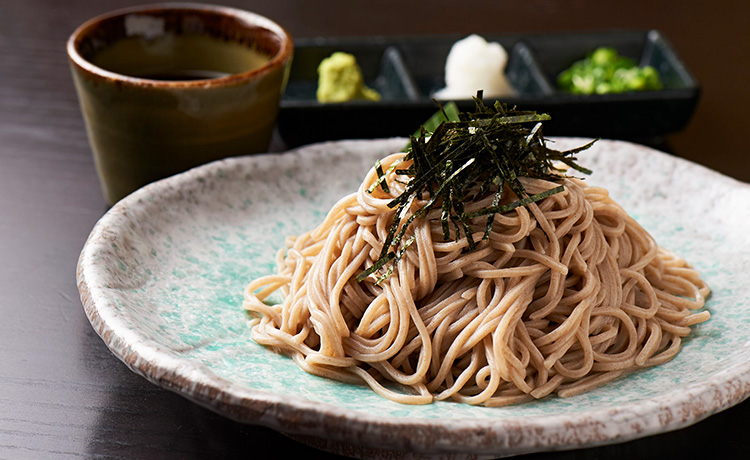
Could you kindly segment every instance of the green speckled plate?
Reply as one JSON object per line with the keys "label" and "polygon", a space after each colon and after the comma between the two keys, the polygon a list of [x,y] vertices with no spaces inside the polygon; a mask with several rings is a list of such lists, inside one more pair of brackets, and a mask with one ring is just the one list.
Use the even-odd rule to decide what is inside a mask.
{"label": "green speckled plate", "polygon": [[[117,203],[95,226],[79,258],[78,285],[89,321],[115,355],[137,373],[151,381],[236,420],[269,426],[322,448],[368,458],[493,457],[619,442],[687,426],[745,399],[750,393],[750,297],[750,238],[745,231],[750,220],[750,187],[694,164],[639,146],[623,142],[601,141],[579,161],[596,171],[587,181],[608,187],[612,195],[655,236],[660,244],[680,254],[697,267],[714,291],[707,305],[713,318],[695,327],[682,352],[670,363],[626,376],[592,392],[567,399],[551,397],[528,404],[502,408],[473,407],[447,402],[412,407],[385,400],[364,387],[339,383],[306,374],[289,359],[255,344],[249,337],[248,319],[241,307],[243,287],[250,279],[273,271],[275,254],[287,235],[300,233],[319,223],[333,202],[354,190],[375,159],[402,148],[403,138],[371,141],[346,141],[313,145],[279,155],[263,155],[219,161],[145,187]],[[581,145],[581,139],[559,139],[556,146]]]}

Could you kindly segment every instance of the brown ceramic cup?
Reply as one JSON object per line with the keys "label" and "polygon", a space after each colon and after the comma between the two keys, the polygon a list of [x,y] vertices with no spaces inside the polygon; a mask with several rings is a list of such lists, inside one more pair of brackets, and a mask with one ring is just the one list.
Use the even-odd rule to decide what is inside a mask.
{"label": "brown ceramic cup", "polygon": [[67,47],[74,81],[104,195],[110,205],[147,183],[217,159],[266,151],[269,145],[293,53],[292,39],[283,28],[269,19],[250,12],[218,6],[183,3],[167,3],[125,9],[95,17],[79,27],[68,40]]}

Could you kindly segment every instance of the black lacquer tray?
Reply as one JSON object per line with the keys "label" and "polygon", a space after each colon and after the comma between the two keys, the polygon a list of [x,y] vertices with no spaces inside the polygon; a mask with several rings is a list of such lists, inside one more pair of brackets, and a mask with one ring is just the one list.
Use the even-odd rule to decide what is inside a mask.
{"label": "black lacquer tray", "polygon": [[[656,30],[617,30],[599,32],[540,34],[517,36],[484,36],[489,41],[498,41],[510,55],[505,73],[518,94],[500,100],[521,109],[549,113],[553,119],[545,123],[545,136],[576,136],[634,140],[647,140],[683,130],[694,111],[700,95],[699,86],[664,35]],[[456,35],[442,36],[329,38],[299,40],[295,41],[295,54],[288,84],[282,99],[278,122],[279,133],[286,144],[291,147],[324,140],[407,136],[438,109],[430,95],[444,86],[444,63],[452,45],[464,36]],[[659,71],[664,86],[663,90],[601,95],[572,95],[556,88],[556,77],[560,72],[599,46],[610,46],[641,65],[652,65]],[[354,54],[361,67],[367,84],[380,92],[383,100],[376,102],[357,101],[337,104],[321,104],[316,101],[317,65],[336,50]],[[462,110],[472,109],[475,103],[470,100],[456,101]]]}

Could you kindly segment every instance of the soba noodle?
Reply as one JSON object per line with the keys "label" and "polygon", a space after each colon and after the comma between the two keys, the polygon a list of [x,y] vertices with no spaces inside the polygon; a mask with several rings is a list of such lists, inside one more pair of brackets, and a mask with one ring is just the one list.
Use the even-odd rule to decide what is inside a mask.
{"label": "soba noodle", "polygon": [[[683,259],[657,246],[653,238],[615,203],[604,188],[588,186],[578,179],[563,178],[564,192],[496,216],[490,236],[468,252],[466,238],[443,241],[439,208],[414,221],[405,236],[415,238],[390,275],[377,285],[375,275],[359,282],[354,278],[377,260],[395,213],[386,204],[405,189],[392,172],[388,175],[389,193],[367,190],[379,177],[373,168],[357,192],[340,200],[329,212],[324,222],[313,230],[288,240],[288,249],[278,255],[278,273],[252,281],[246,288],[244,307],[253,315],[252,339],[291,356],[308,373],[348,382],[365,383],[385,398],[408,404],[426,404],[438,399],[500,407],[554,394],[565,397],[583,393],[633,370],[663,363],[675,357],[692,325],[709,319],[708,311],[693,312],[702,307],[709,288]],[[521,182],[529,194],[542,192],[560,184],[521,177]],[[486,217],[472,221],[476,241],[482,240]],[[278,290],[284,299],[274,306],[263,302]],[[489,205],[491,196],[467,206],[468,211]],[[404,155],[394,154],[381,161],[385,169]]]}

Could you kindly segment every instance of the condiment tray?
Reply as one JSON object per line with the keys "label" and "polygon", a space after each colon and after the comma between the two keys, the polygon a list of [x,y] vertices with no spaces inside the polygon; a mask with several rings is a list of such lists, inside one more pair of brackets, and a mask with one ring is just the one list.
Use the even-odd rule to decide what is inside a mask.
{"label": "condiment tray", "polygon": [[[616,30],[597,32],[543,34],[508,36],[485,36],[486,40],[499,42],[509,54],[505,74],[517,93],[499,100],[522,109],[549,113],[553,119],[545,123],[545,135],[595,137],[641,141],[652,139],[682,130],[692,116],[700,95],[700,87],[663,34],[656,30]],[[457,35],[406,37],[359,37],[299,39],[295,41],[295,54],[287,87],[282,99],[278,122],[279,134],[289,147],[325,140],[387,137],[408,135],[439,108],[430,95],[444,86],[445,61],[452,45],[465,36]],[[651,65],[659,71],[664,88],[663,90],[597,95],[572,95],[556,88],[557,74],[600,46],[614,47],[621,55],[631,58],[640,65]],[[317,67],[321,61],[337,50],[353,54],[361,67],[366,84],[380,92],[381,101],[357,101],[323,104],[316,101]],[[469,99],[456,101],[462,110],[473,110],[474,102]]]}

